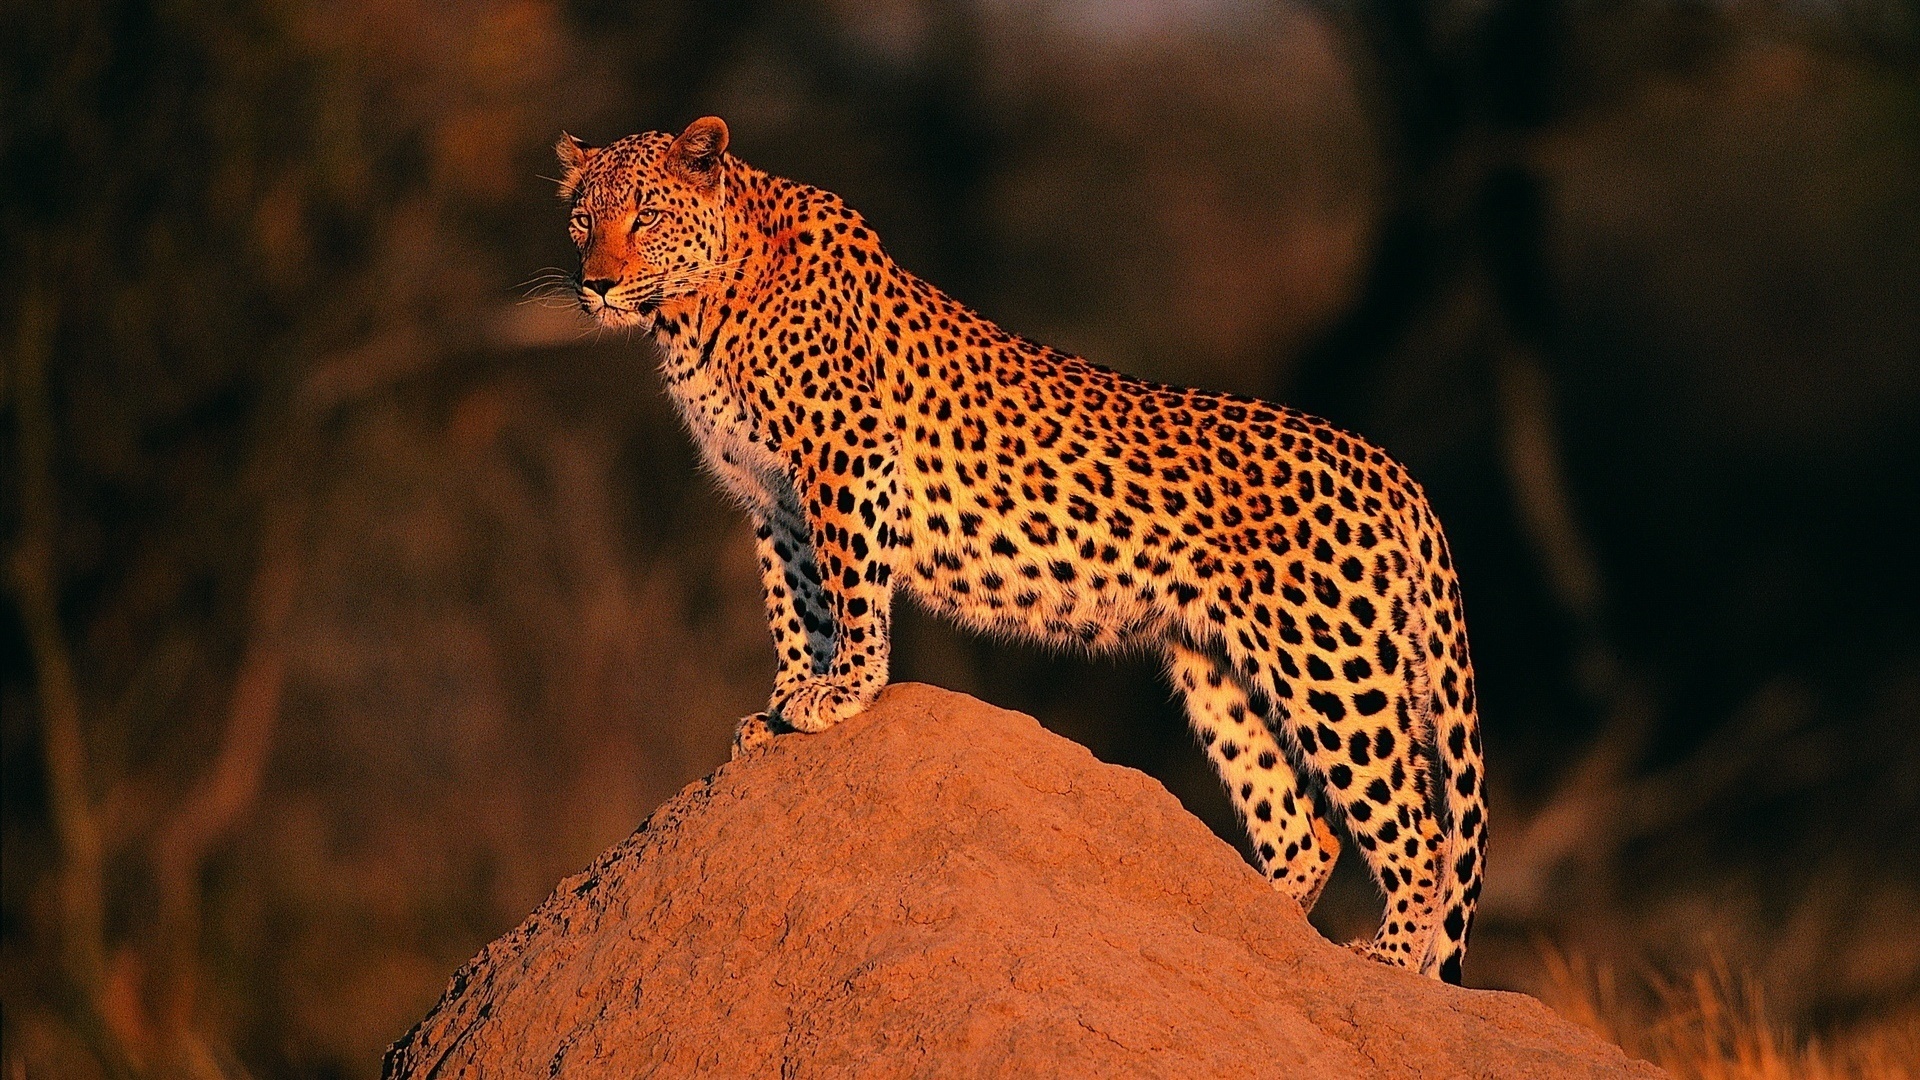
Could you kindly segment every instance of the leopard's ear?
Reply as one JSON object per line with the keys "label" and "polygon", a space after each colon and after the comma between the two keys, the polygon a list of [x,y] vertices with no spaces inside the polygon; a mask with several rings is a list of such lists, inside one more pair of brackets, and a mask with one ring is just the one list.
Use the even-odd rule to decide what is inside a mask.
{"label": "leopard's ear", "polygon": [[710,186],[718,176],[718,166],[728,144],[729,134],[725,122],[714,115],[694,120],[674,141],[667,154],[667,163],[700,186]]}
{"label": "leopard's ear", "polygon": [[570,199],[577,189],[580,178],[600,149],[588,145],[572,135],[563,133],[554,149],[564,171],[559,183],[559,196],[563,199]]}

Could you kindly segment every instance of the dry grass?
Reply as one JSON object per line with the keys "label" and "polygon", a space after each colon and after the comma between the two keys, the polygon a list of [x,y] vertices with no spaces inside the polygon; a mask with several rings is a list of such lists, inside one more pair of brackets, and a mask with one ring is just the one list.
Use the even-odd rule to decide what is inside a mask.
{"label": "dry grass", "polygon": [[1910,1010],[1812,1038],[1790,1030],[1771,1017],[1757,982],[1718,960],[1684,978],[1671,978],[1648,969],[1623,977],[1617,969],[1548,947],[1541,949],[1548,980],[1543,997],[1560,1014],[1619,1044],[1629,1053],[1655,1063],[1677,1080],[1907,1080],[1920,1077],[1920,1015]]}

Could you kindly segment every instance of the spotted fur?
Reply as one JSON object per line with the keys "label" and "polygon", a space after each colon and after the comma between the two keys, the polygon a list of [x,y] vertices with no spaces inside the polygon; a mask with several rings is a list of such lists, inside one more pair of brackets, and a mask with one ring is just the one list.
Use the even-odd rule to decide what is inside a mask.
{"label": "spotted fur", "polygon": [[1342,823],[1388,901],[1381,927],[1363,952],[1456,983],[1480,886],[1486,837],[1480,738],[1459,587],[1441,529],[1419,487],[1381,450],[1314,417],[1252,399],[1144,382],[1006,332],[892,262],[862,218],[831,193],[765,174],[726,154],[726,125],[706,117],[679,134],[643,133],[598,150],[564,138],[558,148],[582,262],[580,303],[601,324],[640,329],[660,346],[665,383],[715,477],[752,517],[779,668],[768,711],[742,723],[742,746],[769,738],[769,718],[812,733],[862,710],[887,681],[891,598],[897,588],[964,624],[984,631],[1097,650],[1136,645],[1161,650],[1197,733],[1246,826],[1262,872],[1307,907],[1317,898],[1340,846],[1328,822]]}

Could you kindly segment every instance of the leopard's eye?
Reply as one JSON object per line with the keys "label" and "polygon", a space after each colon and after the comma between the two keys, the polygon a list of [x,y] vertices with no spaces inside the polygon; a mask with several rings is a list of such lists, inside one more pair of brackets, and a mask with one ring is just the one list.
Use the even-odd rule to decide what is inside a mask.
{"label": "leopard's eye", "polygon": [[570,222],[570,227],[583,233],[590,230],[592,218],[589,212],[583,209],[573,211]]}
{"label": "leopard's eye", "polygon": [[660,214],[657,209],[640,209],[636,214],[633,221],[632,231],[636,232],[644,228],[652,226],[659,218]]}

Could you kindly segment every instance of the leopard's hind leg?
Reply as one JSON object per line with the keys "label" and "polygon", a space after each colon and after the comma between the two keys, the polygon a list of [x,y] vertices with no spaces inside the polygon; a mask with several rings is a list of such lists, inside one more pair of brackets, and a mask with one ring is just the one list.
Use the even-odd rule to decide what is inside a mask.
{"label": "leopard's hind leg", "polygon": [[1390,625],[1376,632],[1390,635],[1391,651],[1379,649],[1373,636],[1348,642],[1312,625],[1298,647],[1280,641],[1270,653],[1230,644],[1228,657],[1234,670],[1249,672],[1248,681],[1275,699],[1276,718],[1300,749],[1302,765],[1319,783],[1330,814],[1339,818],[1384,895],[1386,908],[1377,934],[1359,950],[1385,962],[1438,976],[1433,947],[1441,930],[1436,900],[1443,885],[1439,865],[1449,849],[1449,838],[1434,813],[1434,737],[1423,676],[1409,677],[1405,659],[1416,647]]}
{"label": "leopard's hind leg", "polygon": [[1170,677],[1183,696],[1191,726],[1204,747],[1249,835],[1259,870],[1310,912],[1326,884],[1340,849],[1339,840],[1315,809],[1313,796],[1299,782],[1289,758],[1269,725],[1271,709],[1265,696],[1248,693],[1220,658],[1181,642],[1173,642],[1166,651]]}

